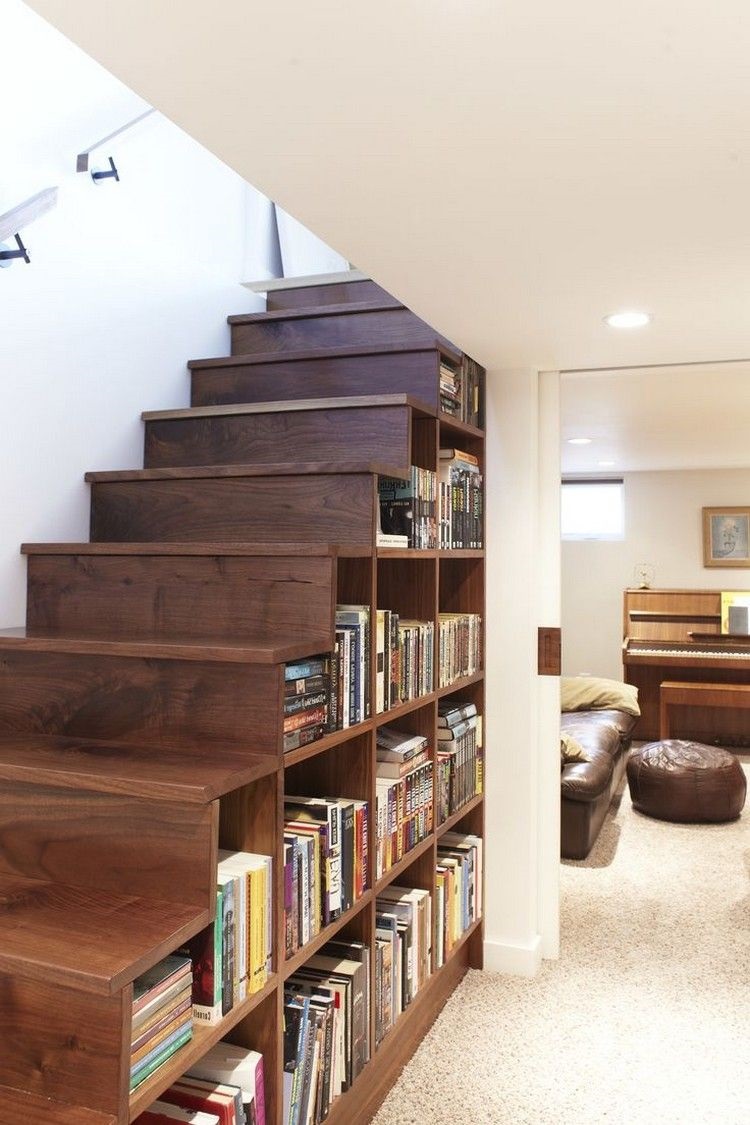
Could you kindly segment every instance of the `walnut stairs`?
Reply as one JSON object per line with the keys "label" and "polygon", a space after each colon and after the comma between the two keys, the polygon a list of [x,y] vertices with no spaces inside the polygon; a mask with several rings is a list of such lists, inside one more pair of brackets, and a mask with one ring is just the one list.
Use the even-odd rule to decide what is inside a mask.
{"label": "walnut stairs", "polygon": [[[119,1125],[130,1121],[223,1034],[263,1051],[266,1062],[267,1122],[281,1123],[283,943],[270,982],[217,1027],[195,1029],[193,1042],[129,1095],[132,981],[210,922],[215,906],[217,848],[223,846],[274,854],[274,932],[283,934],[281,848],[285,760],[282,751],[283,663],[333,649],[336,601],[372,602],[378,521],[377,474],[408,476],[410,464],[434,464],[442,426],[469,444],[481,438],[477,429],[439,416],[440,356],[461,361],[456,349],[372,282],[276,293],[266,314],[231,317],[232,356],[191,362],[192,408],[145,414],[144,469],[91,473],[91,542],[23,545],[28,563],[27,628],[0,632],[0,1014],[7,1032],[0,1058],[0,1125],[32,1117],[57,1125]],[[340,732],[324,740],[334,750],[321,775],[331,787],[347,762]],[[443,1000],[477,952],[477,943],[448,973]],[[367,1120],[365,1102],[339,1116],[341,1121]],[[436,994],[419,1019],[430,1021],[439,1007]],[[298,783],[312,786],[300,751]],[[355,784],[369,793],[372,765]]]}

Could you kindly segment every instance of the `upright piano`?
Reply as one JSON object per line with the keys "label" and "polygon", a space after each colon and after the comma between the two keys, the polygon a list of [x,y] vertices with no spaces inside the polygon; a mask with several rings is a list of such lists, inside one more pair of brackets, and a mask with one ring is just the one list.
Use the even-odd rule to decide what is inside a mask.
{"label": "upright piano", "polygon": [[[721,590],[627,589],[624,594],[623,649],[623,680],[638,687],[642,715],[634,732],[634,738],[652,740],[659,738],[659,691],[662,681],[750,684],[750,637],[722,633]],[[673,723],[673,737],[740,747],[750,747],[750,712],[728,708],[710,709],[697,707],[677,708]]]}

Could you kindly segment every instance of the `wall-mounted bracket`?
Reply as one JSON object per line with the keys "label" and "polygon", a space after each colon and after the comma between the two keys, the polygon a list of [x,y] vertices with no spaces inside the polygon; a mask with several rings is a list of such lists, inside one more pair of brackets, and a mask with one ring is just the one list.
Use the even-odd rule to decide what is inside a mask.
{"label": "wall-mounted bracket", "polygon": [[0,244],[0,268],[5,263],[9,263],[15,259],[23,259],[28,265],[31,261],[27,250],[23,243],[19,234],[14,235],[17,246],[17,250],[10,250],[5,248],[4,244]]}
{"label": "wall-mounted bracket", "polygon": [[102,171],[91,171],[91,175],[92,179],[95,183],[105,179],[113,178],[119,183],[119,174],[112,157],[109,157],[110,170]]}

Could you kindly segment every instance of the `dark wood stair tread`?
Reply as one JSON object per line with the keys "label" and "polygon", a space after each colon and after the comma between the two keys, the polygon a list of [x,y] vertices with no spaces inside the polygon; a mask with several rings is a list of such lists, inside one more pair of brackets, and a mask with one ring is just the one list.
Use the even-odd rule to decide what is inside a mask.
{"label": "dark wood stair tread", "polygon": [[154,901],[104,890],[71,886],[0,873],[0,972],[102,995],[113,995],[162,958],[170,954],[210,922],[208,910],[171,902]]}
{"label": "dark wood stair tread", "polygon": [[358,555],[362,552],[345,544],[266,543],[216,542],[176,543],[155,541],[142,543],[116,542],[86,542],[62,543],[23,543],[20,552],[27,555],[83,555],[184,556],[283,557],[287,556],[330,557],[349,556],[354,549]]}
{"label": "dark wood stair tread", "polygon": [[359,408],[396,407],[409,406],[418,415],[435,416],[429,405],[407,394],[385,394],[372,396],[349,396],[277,401],[182,408],[168,410],[142,412],[142,420],[147,421],[185,419],[239,415],[248,415],[354,409]]}
{"label": "dark wood stair tread", "polygon": [[214,639],[146,639],[118,640],[95,637],[63,635],[43,630],[29,630],[21,628],[0,630],[0,651],[22,649],[28,652],[43,652],[169,660],[257,664],[276,664],[309,656],[309,645],[291,637],[230,642],[218,637]]}
{"label": "dark wood stair tread", "polygon": [[27,1091],[0,1085],[0,1125],[18,1125],[20,1121],[38,1122],[42,1125],[117,1125],[117,1119],[108,1113],[100,1112],[78,1105],[73,1105],[51,1100]]}
{"label": "dark wood stair tread", "polygon": [[278,764],[274,756],[249,753],[239,746],[223,746],[214,742],[203,747],[186,750],[154,745],[139,745],[26,732],[0,734],[0,782],[26,782],[62,788],[135,796],[158,800],[205,804],[224,794],[235,790],[275,771]]}
{"label": "dark wood stair tread", "polygon": [[367,313],[386,312],[405,309],[403,305],[385,303],[381,301],[367,301],[302,307],[245,314],[235,314],[227,317],[227,323],[231,325],[246,324],[305,319],[320,317]]}
{"label": "dark wood stair tread", "polygon": [[352,461],[344,463],[328,462],[305,462],[249,465],[192,466],[168,468],[87,472],[84,479],[90,483],[98,483],[143,480],[190,479],[232,477],[261,477],[371,474],[387,476],[400,476],[400,467],[371,461],[365,462]]}
{"label": "dark wood stair tread", "polygon": [[288,350],[283,352],[251,353],[247,355],[237,355],[194,359],[187,362],[188,369],[233,367],[274,363],[286,363],[294,361],[390,354],[396,356],[414,352],[438,352],[455,363],[460,363],[463,355],[460,351],[450,348],[442,340],[437,340],[435,344],[430,346],[411,343],[379,344],[356,346],[352,345],[322,346],[305,349]]}

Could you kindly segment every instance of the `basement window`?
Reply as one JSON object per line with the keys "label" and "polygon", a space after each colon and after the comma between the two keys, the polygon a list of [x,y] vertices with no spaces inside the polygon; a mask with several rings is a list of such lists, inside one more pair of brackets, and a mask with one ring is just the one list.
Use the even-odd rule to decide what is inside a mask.
{"label": "basement window", "polygon": [[624,540],[624,485],[622,479],[577,480],[563,480],[561,488],[561,532],[563,540]]}

